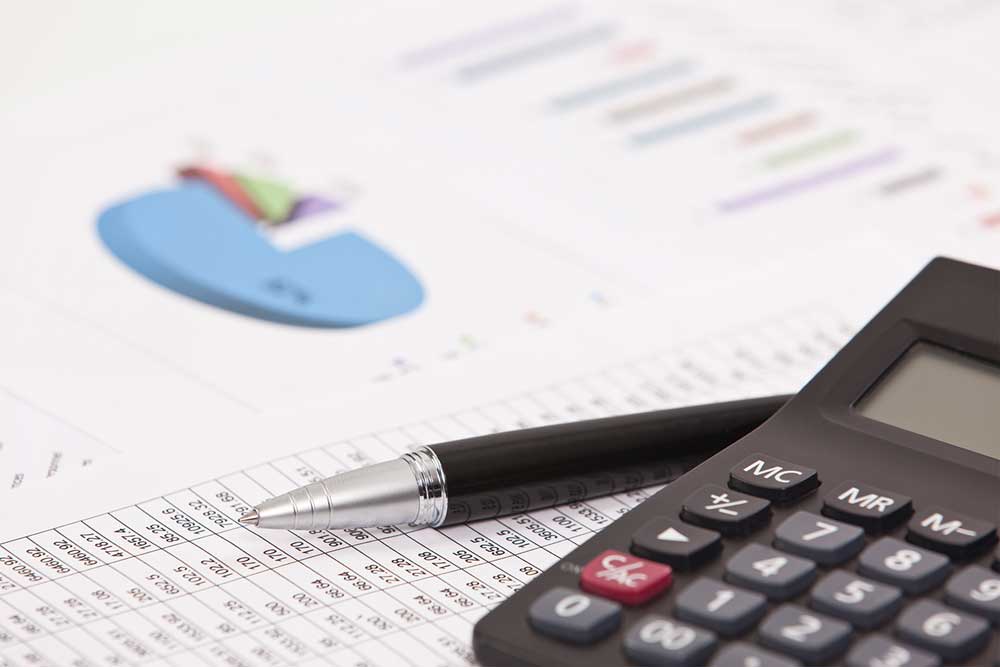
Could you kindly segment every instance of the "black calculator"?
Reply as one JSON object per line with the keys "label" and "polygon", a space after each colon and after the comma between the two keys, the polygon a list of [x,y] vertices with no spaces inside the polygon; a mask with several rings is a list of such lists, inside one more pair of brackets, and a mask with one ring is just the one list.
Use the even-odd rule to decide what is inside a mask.
{"label": "black calculator", "polygon": [[760,427],[671,484],[592,538],[479,621],[474,630],[475,654],[484,665],[594,666],[647,665],[734,667],[784,667],[803,664],[878,667],[920,667],[945,664],[1000,666],[1000,551],[997,547],[997,525],[1000,520],[1000,272],[940,257],[932,261],[781,410]]}

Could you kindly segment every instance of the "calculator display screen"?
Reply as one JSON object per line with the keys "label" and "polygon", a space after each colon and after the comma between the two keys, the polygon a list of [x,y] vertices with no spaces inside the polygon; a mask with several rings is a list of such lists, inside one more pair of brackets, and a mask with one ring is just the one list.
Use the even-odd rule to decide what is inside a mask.
{"label": "calculator display screen", "polygon": [[911,347],[858,403],[855,408],[866,417],[999,459],[1000,455],[1000,366],[930,343],[918,342]]}

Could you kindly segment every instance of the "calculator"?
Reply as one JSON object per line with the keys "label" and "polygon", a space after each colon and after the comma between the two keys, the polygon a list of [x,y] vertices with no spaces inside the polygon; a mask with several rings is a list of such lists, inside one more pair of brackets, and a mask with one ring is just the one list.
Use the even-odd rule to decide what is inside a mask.
{"label": "calculator", "polygon": [[1000,514],[1000,272],[944,258],[934,259],[784,407],[760,427],[670,484],[565,557],[479,621],[474,630],[475,654],[484,665],[594,666],[647,665],[734,667],[784,667],[803,664],[878,667],[922,667],[943,664],[1000,666],[1000,552],[996,543]]}

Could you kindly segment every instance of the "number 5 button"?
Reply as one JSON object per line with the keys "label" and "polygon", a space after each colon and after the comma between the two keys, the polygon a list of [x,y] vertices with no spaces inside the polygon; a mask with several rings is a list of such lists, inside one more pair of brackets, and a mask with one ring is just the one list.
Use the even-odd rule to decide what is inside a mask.
{"label": "number 5 button", "polygon": [[824,565],[836,565],[851,558],[859,552],[864,545],[864,533],[862,529],[822,517],[808,512],[801,511],[795,513],[778,526],[774,543],[780,549],[815,560]]}

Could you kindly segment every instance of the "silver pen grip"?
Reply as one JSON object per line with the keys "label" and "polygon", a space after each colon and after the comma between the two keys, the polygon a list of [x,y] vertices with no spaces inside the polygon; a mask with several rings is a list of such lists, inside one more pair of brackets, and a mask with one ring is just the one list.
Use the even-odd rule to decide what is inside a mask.
{"label": "silver pen grip", "polygon": [[265,501],[256,507],[256,525],[261,528],[276,528],[296,530],[311,530],[405,524],[436,525],[443,521],[447,508],[444,474],[433,451],[425,447],[396,459],[349,471],[318,481]]}

